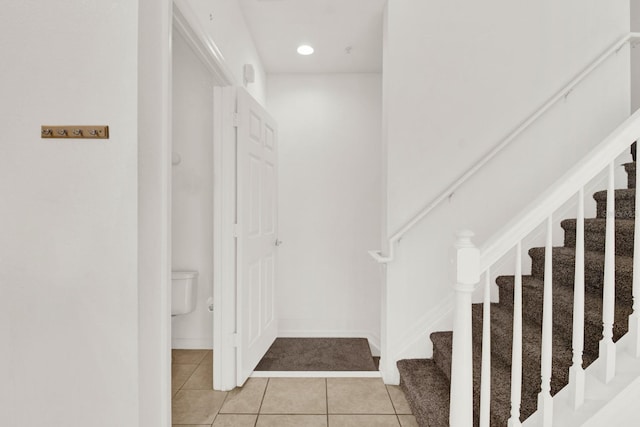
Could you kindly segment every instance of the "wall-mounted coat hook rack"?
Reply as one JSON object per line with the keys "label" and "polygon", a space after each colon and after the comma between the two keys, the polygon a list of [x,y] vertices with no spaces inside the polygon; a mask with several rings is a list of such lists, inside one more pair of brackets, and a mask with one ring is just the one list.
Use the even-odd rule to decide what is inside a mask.
{"label": "wall-mounted coat hook rack", "polygon": [[41,128],[41,138],[73,138],[96,139],[109,139],[109,131],[108,126],[101,125],[97,126],[49,126],[43,125]]}

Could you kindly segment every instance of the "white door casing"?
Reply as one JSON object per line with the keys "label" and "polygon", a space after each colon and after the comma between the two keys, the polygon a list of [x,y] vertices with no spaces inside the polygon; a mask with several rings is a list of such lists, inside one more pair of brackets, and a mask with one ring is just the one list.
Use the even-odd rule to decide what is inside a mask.
{"label": "white door casing", "polygon": [[275,291],[277,235],[277,131],[276,122],[258,102],[252,98],[246,90],[238,87],[237,96],[237,272],[237,385],[242,386],[277,336],[277,318],[275,312]]}

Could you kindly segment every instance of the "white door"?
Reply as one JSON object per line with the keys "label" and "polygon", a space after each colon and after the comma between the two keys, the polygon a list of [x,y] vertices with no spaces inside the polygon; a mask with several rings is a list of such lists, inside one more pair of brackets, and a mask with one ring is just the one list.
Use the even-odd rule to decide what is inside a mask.
{"label": "white door", "polygon": [[272,117],[243,89],[239,87],[237,98],[238,125],[237,134],[237,215],[238,227],[237,250],[237,331],[238,335],[237,350],[237,385],[242,386],[277,336],[277,322],[275,312],[275,289],[277,234],[277,126]]}

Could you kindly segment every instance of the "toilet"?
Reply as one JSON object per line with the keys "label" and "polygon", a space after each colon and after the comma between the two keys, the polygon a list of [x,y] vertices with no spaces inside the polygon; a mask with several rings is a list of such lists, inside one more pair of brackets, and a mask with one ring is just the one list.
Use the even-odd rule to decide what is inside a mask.
{"label": "toilet", "polygon": [[198,272],[194,271],[172,271],[172,285],[171,315],[173,316],[186,314],[192,312],[195,308],[197,296],[197,282]]}

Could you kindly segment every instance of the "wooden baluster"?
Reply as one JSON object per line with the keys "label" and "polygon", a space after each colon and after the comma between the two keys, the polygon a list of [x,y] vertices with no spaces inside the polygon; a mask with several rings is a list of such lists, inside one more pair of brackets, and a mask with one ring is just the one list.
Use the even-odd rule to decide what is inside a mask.
{"label": "wooden baluster", "polygon": [[603,380],[606,384],[614,377],[615,372],[616,349],[613,339],[614,309],[615,311],[615,195],[614,172],[614,164],[612,161],[608,168],[608,182],[606,212],[605,255],[604,270],[603,295],[603,337],[600,343],[599,355],[602,360],[603,372]]}
{"label": "wooden baluster", "polygon": [[636,169],[635,185],[636,193],[635,201],[634,240],[633,275],[633,286],[632,290],[633,298],[633,312],[629,318],[629,339],[630,341],[629,350],[632,355],[636,357],[640,357],[640,218],[637,213],[640,212],[640,196],[638,192],[639,186],[639,174]]}
{"label": "wooden baluster", "polygon": [[552,239],[552,215],[547,218],[547,227],[545,253],[543,304],[542,332],[541,355],[541,390],[538,396],[538,409],[542,415],[542,427],[548,427],[552,426],[553,411],[553,400],[551,394],[552,358],[552,336],[553,330],[552,319],[552,308],[553,304],[552,297],[552,270],[553,266],[552,259],[553,254]]}
{"label": "wooden baluster", "polygon": [[472,294],[479,280],[480,275],[479,266],[479,250],[471,243],[472,231],[460,231],[455,245],[457,261],[456,270],[455,301],[453,328],[452,359],[450,399],[450,427],[473,427],[473,370],[472,347]]}
{"label": "wooden baluster", "polygon": [[480,427],[490,427],[490,413],[491,391],[491,300],[491,278],[490,269],[486,270],[485,277],[483,309],[483,327],[482,350],[481,385],[480,404]]}
{"label": "wooden baluster", "polygon": [[584,329],[585,278],[584,273],[585,266],[584,259],[584,188],[581,188],[578,193],[578,204],[576,224],[575,265],[574,294],[573,321],[573,336],[572,341],[573,353],[572,366],[569,373],[570,375],[569,383],[571,388],[571,400],[574,410],[579,408],[584,402],[585,382],[585,375],[583,367]]}
{"label": "wooden baluster", "polygon": [[516,257],[514,283],[513,320],[512,368],[511,373],[511,416],[508,421],[508,427],[514,427],[521,426],[520,416],[521,396],[522,368],[522,254],[521,256],[522,248],[521,241],[516,244]]}

